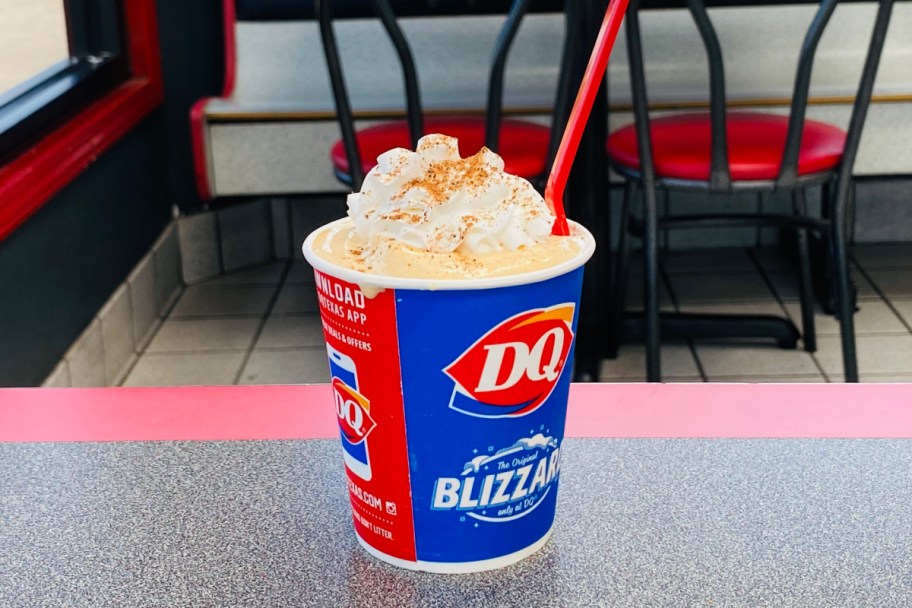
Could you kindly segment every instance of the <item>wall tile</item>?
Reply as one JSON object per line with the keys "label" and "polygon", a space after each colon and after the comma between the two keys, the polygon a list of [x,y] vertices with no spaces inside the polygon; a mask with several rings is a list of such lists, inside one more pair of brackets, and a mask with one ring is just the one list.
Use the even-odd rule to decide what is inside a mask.
{"label": "wall tile", "polygon": [[300,260],[292,264],[286,277],[285,284],[313,284],[315,281],[314,269],[304,260]]}
{"label": "wall tile", "polygon": [[182,273],[183,281],[189,285],[215,276],[221,273],[222,267],[219,252],[216,215],[210,211],[180,218],[178,222],[178,231],[181,255]]}
{"label": "wall tile", "polygon": [[70,349],[66,356],[70,370],[72,387],[102,387],[107,385],[107,379],[103,341],[100,321],[96,317]]}
{"label": "wall tile", "polygon": [[288,264],[288,261],[275,261],[243,270],[227,274],[196,284],[191,288],[220,288],[234,286],[274,286],[281,282],[285,269]]}
{"label": "wall tile", "polygon": [[856,184],[855,242],[874,242],[907,241],[912,240],[912,196],[910,192],[912,180],[908,179],[898,179],[900,180],[862,181]]}
{"label": "wall tile", "polygon": [[114,293],[98,315],[100,321],[104,350],[107,385],[113,386],[118,384],[131,364],[135,353],[135,341],[133,331],[133,318],[130,291],[127,284],[122,284]]}
{"label": "wall tile", "polygon": [[160,320],[157,305],[154,257],[150,254],[143,258],[128,277],[127,281],[132,309],[132,320],[134,343],[137,352],[141,351],[147,344],[157,327]]}
{"label": "wall tile", "polygon": [[175,225],[173,222],[164,232],[153,247],[152,253],[155,261],[156,306],[160,315],[164,316],[176,300],[183,287],[181,265],[181,258],[180,243]]}
{"label": "wall tile", "polygon": [[274,258],[274,248],[272,230],[271,206],[266,198],[235,205],[218,210],[217,214],[221,244],[223,271],[228,272],[269,261]]}
{"label": "wall tile", "polygon": [[852,248],[852,256],[862,268],[867,270],[885,268],[912,268],[912,243],[892,243],[888,244],[874,244],[858,245]]}
{"label": "wall tile", "polygon": [[71,382],[69,368],[67,360],[63,358],[44,381],[41,386],[50,388],[53,387],[60,388],[71,387]]}
{"label": "wall tile", "polygon": [[344,217],[346,213],[345,195],[334,195],[299,197],[291,199],[290,203],[292,227],[292,240],[291,247],[293,256],[298,259],[303,259],[303,254],[300,247],[310,232],[331,221]]}
{"label": "wall tile", "polygon": [[289,209],[288,199],[282,198],[274,198],[270,200],[270,206],[274,252],[276,259],[288,259],[292,257],[293,249],[291,241]]}

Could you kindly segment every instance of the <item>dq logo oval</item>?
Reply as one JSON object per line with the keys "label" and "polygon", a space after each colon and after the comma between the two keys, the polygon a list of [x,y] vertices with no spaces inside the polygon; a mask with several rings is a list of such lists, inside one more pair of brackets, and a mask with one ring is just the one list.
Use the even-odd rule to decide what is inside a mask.
{"label": "dq logo oval", "polygon": [[341,431],[344,436],[350,443],[355,444],[362,442],[375,427],[376,423],[370,415],[370,403],[365,397],[338,378],[333,378],[332,384],[335,403]]}
{"label": "dq logo oval", "polygon": [[529,310],[507,319],[481,337],[443,371],[454,381],[455,385],[450,407],[468,415],[489,418],[525,415],[535,410],[549,397],[561,375],[569,354],[573,339],[572,324],[575,307],[574,303],[563,303],[549,308]]}

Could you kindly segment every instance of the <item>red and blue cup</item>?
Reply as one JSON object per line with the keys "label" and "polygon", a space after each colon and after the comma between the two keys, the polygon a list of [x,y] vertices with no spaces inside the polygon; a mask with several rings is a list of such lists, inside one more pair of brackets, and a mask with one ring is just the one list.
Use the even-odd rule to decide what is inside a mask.
{"label": "red and blue cup", "polygon": [[360,545],[377,558],[404,568],[446,573],[472,572],[506,566],[534,553],[547,542],[553,527],[583,266],[594,251],[594,239],[582,226],[572,225],[584,244],[576,258],[556,266],[519,275],[481,279],[431,280],[374,276],[336,266],[313,252],[314,233],[304,242],[304,255],[314,268],[355,530]]}

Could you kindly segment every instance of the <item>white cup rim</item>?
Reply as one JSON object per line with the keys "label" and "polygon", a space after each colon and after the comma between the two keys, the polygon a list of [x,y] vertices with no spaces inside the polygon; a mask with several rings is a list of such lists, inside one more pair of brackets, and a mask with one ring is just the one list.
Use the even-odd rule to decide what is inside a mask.
{"label": "white cup rim", "polygon": [[313,252],[313,243],[319,232],[350,220],[346,217],[322,226],[309,234],[302,246],[304,257],[316,270],[350,283],[373,289],[401,289],[431,291],[442,290],[479,290],[535,283],[563,275],[582,266],[591,258],[595,249],[595,241],[593,235],[581,224],[568,220],[574,236],[583,236],[584,244],[576,256],[559,264],[530,272],[494,277],[467,279],[433,279],[394,277],[364,273],[334,264],[320,257]]}

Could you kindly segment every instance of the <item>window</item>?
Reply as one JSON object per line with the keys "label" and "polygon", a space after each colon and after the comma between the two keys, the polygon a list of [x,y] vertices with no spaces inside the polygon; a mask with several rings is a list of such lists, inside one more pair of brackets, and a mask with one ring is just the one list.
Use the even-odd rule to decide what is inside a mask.
{"label": "window", "polygon": [[118,0],[0,0],[9,6],[0,15],[0,39],[4,40],[0,61],[4,65],[3,72],[8,74],[0,84],[0,160],[14,153],[89,99],[97,97],[127,75],[121,44],[121,20]]}
{"label": "window", "polygon": [[65,10],[62,0],[0,0],[0,66],[0,97],[44,71],[69,59],[69,51]]}
{"label": "window", "polygon": [[6,236],[144,117],[163,99],[154,0],[0,0],[0,240]]}

